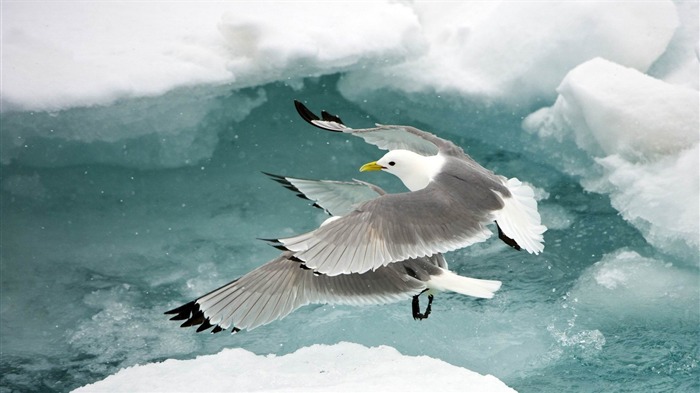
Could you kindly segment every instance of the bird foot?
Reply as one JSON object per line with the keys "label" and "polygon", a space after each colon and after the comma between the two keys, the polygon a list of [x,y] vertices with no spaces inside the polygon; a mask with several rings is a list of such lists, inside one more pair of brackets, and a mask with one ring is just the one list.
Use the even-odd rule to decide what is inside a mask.
{"label": "bird foot", "polygon": [[420,313],[419,295],[414,295],[412,303],[412,312],[414,320],[420,320],[427,319],[431,312],[431,307],[433,300],[433,295],[428,295],[428,304],[424,313]]}

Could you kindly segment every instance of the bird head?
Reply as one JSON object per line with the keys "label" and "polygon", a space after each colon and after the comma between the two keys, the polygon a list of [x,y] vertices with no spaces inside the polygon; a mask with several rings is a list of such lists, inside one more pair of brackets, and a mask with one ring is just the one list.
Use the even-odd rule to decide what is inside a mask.
{"label": "bird head", "polygon": [[392,150],[387,153],[379,160],[367,163],[360,168],[360,171],[374,171],[381,170],[392,174],[398,177],[410,191],[415,191],[426,187],[429,183],[441,169],[444,162],[444,158],[438,155],[434,156],[425,156],[406,150]]}

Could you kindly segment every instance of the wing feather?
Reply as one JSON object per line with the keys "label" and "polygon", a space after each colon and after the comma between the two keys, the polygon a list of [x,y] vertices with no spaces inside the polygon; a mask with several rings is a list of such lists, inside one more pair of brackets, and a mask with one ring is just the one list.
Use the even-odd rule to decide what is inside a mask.
{"label": "wing feather", "polygon": [[504,204],[504,208],[496,213],[496,220],[505,235],[514,240],[518,246],[532,254],[539,254],[544,248],[543,241],[544,243],[543,234],[547,228],[541,224],[541,220],[532,188],[522,183],[517,178],[513,178],[503,181],[510,193],[510,197],[503,197]]}
{"label": "wing feather", "polygon": [[[439,179],[422,190],[407,193],[386,195],[364,203],[354,211],[309,233],[294,237],[278,240],[281,245],[294,252],[296,257],[304,261],[307,266],[321,273],[333,276],[340,274],[365,272],[393,262],[450,251],[487,239],[491,233],[484,225],[493,221],[493,212],[503,208],[503,202],[497,193],[490,189],[483,190],[465,189],[479,187],[479,183],[466,185],[446,174],[441,174]],[[369,255],[345,253],[348,248],[352,249],[373,247],[374,251]],[[483,187],[489,187],[488,183],[483,183]]]}
{"label": "wing feather", "polygon": [[[401,149],[410,150],[422,155],[434,155],[440,152],[446,155],[460,156],[464,154],[463,150],[448,140],[442,139],[431,133],[410,126],[394,125],[378,125],[372,128],[358,129],[350,128],[328,116],[321,119],[300,102],[295,100],[295,106],[300,116],[309,123],[319,128],[330,131],[350,134],[364,139],[366,143],[374,145],[383,150],[392,150]],[[332,116],[338,120],[337,116]]]}
{"label": "wing feather", "polygon": [[387,193],[379,187],[370,183],[357,180],[351,182],[347,182],[326,180],[316,180],[281,176],[263,172],[275,181],[283,185],[284,187],[297,193],[297,196],[313,201],[317,206],[322,208],[331,215],[336,216],[341,216],[346,214],[353,210],[356,206],[364,202],[385,194]]}
{"label": "wing feather", "polygon": [[[183,326],[201,325],[202,330],[215,326],[218,331],[230,328],[250,330],[283,317],[302,306],[311,303],[347,304],[352,305],[379,304],[392,302],[410,298],[426,289],[425,282],[408,276],[400,264],[380,268],[374,271],[363,274],[351,274],[336,276],[319,275],[311,270],[302,268],[302,264],[289,251],[230,283],[168,313],[177,315],[173,319],[188,319]],[[405,261],[421,269],[435,273],[437,268],[431,259],[424,258],[416,260]]]}

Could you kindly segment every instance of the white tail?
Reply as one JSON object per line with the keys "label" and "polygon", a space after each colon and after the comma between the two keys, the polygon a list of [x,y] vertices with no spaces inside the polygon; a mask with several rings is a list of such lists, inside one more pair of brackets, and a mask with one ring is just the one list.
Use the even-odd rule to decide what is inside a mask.
{"label": "white tail", "polygon": [[495,292],[501,288],[501,281],[477,279],[458,275],[446,269],[442,269],[442,274],[431,276],[430,280],[426,283],[428,288],[444,291],[451,291],[470,296],[481,298],[492,298]]}

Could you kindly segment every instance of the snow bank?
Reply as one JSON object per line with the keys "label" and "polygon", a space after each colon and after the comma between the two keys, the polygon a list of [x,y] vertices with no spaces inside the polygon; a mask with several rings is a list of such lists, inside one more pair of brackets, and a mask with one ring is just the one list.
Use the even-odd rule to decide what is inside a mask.
{"label": "snow bank", "polygon": [[[105,2],[61,3],[47,1],[3,3],[2,52],[3,71],[2,110],[55,111],[71,107],[110,103],[120,98],[159,95],[178,87],[202,84],[227,84],[233,89],[344,71],[354,71],[343,87],[348,96],[357,97],[364,91],[388,87],[406,92],[430,89],[523,102],[542,96],[551,97],[554,88],[569,69],[597,55],[645,72],[666,49],[680,23],[672,1],[636,2],[451,2],[438,5],[430,2],[400,3],[386,1],[365,3],[339,2],[286,3],[244,2],[191,4],[178,2],[170,4],[135,2],[126,4]],[[659,71],[677,79],[677,68],[692,69],[693,57],[687,53],[691,26],[678,35],[673,55],[669,55]]]}
{"label": "snow bank", "polygon": [[243,349],[226,349],[215,355],[200,356],[192,360],[178,360],[170,359],[163,362],[127,368],[99,382],[77,389],[73,392],[109,392],[118,391],[141,392],[182,392],[279,391],[318,392],[341,391],[396,391],[515,392],[492,375],[484,376],[439,360],[424,356],[415,357],[402,355],[392,347],[384,346],[370,348],[357,344],[343,342],[335,345],[312,345],[285,356],[263,355],[259,356]]}
{"label": "snow bank", "polygon": [[568,73],[557,90],[560,94],[554,105],[531,114],[523,123],[524,128],[543,137],[552,137],[562,142],[574,141],[577,147],[594,157],[599,168],[582,172],[587,190],[609,193],[614,207],[629,221],[642,231],[649,242],[671,253],[682,255],[696,262],[700,231],[698,227],[700,216],[698,201],[700,197],[698,150],[698,118],[699,96],[697,91],[680,86],[672,85],[603,59],[598,58],[583,64]]}
{"label": "snow bank", "polygon": [[431,48],[425,55],[396,65],[353,72],[341,85],[341,91],[351,99],[358,100],[369,91],[387,88],[405,92],[431,91],[526,104],[540,97],[553,98],[553,90],[569,70],[587,60],[599,56],[645,72],[665,50],[679,24],[675,7],[671,1],[660,1],[640,3],[621,2],[524,2],[501,1],[485,3],[479,2],[449,3],[450,12],[438,11],[432,2],[418,2],[415,6]]}
{"label": "snow bank", "polygon": [[[672,85],[646,75],[640,72],[601,58],[596,58],[577,67],[567,74],[557,89],[559,95],[554,106],[530,117],[525,123],[527,129],[538,129],[541,135],[554,135],[561,140],[567,132],[573,132],[573,137],[580,148],[596,156],[618,154],[628,161],[639,162],[677,153],[698,142],[698,91]],[[538,127],[534,123],[551,123],[545,127]]]}
{"label": "snow bank", "polygon": [[121,3],[103,2],[66,2],[3,2],[2,47],[3,80],[2,91],[2,110],[55,111],[72,107],[109,104],[120,98],[160,95],[177,87],[205,84],[229,84],[230,88],[248,87],[275,81],[338,72],[349,68],[396,61],[415,55],[424,47],[417,18],[409,7],[388,2],[354,3],[298,3],[234,2],[176,3],[140,2]]}

